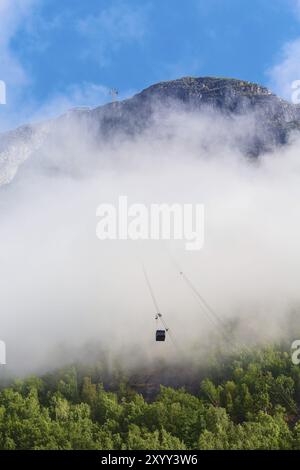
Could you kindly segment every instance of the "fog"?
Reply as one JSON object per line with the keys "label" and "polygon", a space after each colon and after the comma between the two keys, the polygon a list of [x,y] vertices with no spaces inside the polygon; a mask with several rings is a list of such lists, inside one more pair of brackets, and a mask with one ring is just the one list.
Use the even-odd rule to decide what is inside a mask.
{"label": "fog", "polygon": [[[96,137],[94,127],[70,118],[40,125],[39,145],[30,140],[24,160],[9,183],[1,187],[0,210],[1,219],[0,242],[0,339],[5,340],[7,351],[7,369],[21,373],[56,367],[75,360],[93,360],[98,350],[121,355],[125,362],[136,364],[156,358],[173,361],[198,349],[204,353],[210,342],[219,337],[214,323],[180,274],[181,269],[225,324],[231,319],[241,343],[268,342],[279,338],[287,330],[290,314],[298,309],[300,298],[299,282],[300,276],[300,179],[299,138],[294,134],[288,144],[252,160],[241,153],[238,143],[249,138],[255,127],[255,116],[246,116],[230,119],[210,113],[194,114],[176,109],[155,120],[147,130],[133,137],[120,135],[109,141]],[[205,204],[205,242],[201,251],[186,251],[184,241],[100,241],[96,236],[97,219],[96,210],[100,203],[117,204],[119,195],[128,195],[128,203],[184,203]],[[161,312],[175,340],[175,346],[169,336],[163,344],[155,343],[155,310],[143,275],[142,263],[146,268]],[[25,150],[18,147],[10,149],[11,155]]]}

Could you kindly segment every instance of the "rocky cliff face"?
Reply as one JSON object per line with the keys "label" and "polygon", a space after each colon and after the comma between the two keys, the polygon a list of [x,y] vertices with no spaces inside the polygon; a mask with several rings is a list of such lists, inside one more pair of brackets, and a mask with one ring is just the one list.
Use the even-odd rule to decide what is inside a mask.
{"label": "rocky cliff face", "polygon": [[90,116],[99,122],[99,130],[109,133],[118,129],[130,133],[139,132],[149,124],[156,108],[175,108],[179,105],[187,111],[200,112],[210,110],[214,110],[227,116],[237,116],[251,113],[255,116],[257,132],[253,137],[253,148],[248,149],[250,154],[256,155],[273,145],[286,143],[291,130],[300,129],[300,107],[287,102],[277,97],[266,88],[250,82],[239,80],[207,77],[203,78],[186,77],[177,80],[158,83],[144,90],[130,99],[122,102],[114,103],[92,110]]}
{"label": "rocky cliff face", "polygon": [[254,118],[254,127],[245,140],[240,139],[239,146],[241,151],[248,155],[256,157],[262,152],[270,151],[279,145],[283,145],[287,143],[291,131],[300,131],[300,107],[285,101],[270,92],[267,88],[242,80],[209,77],[199,78],[186,77],[177,80],[158,83],[146,89],[129,99],[90,109],[75,109],[57,119],[42,125],[26,126],[0,136],[0,183],[6,183],[10,181],[16,172],[19,164],[30,157],[30,155],[49,143],[49,137],[58,132],[61,126],[71,120],[85,124],[79,127],[83,135],[87,128],[92,128],[99,141],[106,141],[121,133],[131,137],[142,132],[155,120],[159,119],[158,111],[165,112],[171,111],[175,113],[181,111],[197,113],[216,112],[227,117],[232,120],[232,126],[239,127],[239,118],[249,114]]}

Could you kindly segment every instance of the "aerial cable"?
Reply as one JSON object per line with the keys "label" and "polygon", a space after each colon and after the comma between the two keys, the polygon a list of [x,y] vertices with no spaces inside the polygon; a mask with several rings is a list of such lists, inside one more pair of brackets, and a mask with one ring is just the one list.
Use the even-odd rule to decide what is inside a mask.
{"label": "aerial cable", "polygon": [[[243,348],[246,353],[251,354],[252,350],[235,339],[230,339],[226,330],[225,332],[226,327],[224,323],[208,303],[203,296],[186,275],[181,268],[168,251],[168,253],[173,263],[183,279],[197,297],[201,304],[203,312],[210,314],[210,319],[214,325],[219,329],[219,332],[230,346],[234,354],[239,352],[238,348]],[[180,350],[180,349],[165,322],[159,309],[157,301],[144,265],[143,266],[143,271],[156,311],[156,320],[160,320],[169,336],[176,349]],[[278,384],[277,388],[275,384],[277,391],[290,410],[298,416],[300,416],[297,409],[286,394]],[[211,397],[207,398],[211,401]],[[271,389],[269,393],[272,393]]]}
{"label": "aerial cable", "polygon": [[146,283],[148,287],[155,309],[156,313],[155,318],[156,320],[161,322],[166,332],[170,338],[174,346],[179,351],[179,347],[174,337],[174,335],[166,323],[161,312],[156,298],[152,287],[150,281],[149,277],[145,268],[144,264],[142,264],[142,267]]}
{"label": "aerial cable", "polygon": [[209,320],[213,325],[214,327],[218,328],[221,335],[228,341],[230,341],[225,330],[225,325],[219,316],[215,311],[209,304],[204,297],[195,286],[187,275],[183,271],[181,267],[180,267],[178,263],[170,253],[168,249],[167,251],[170,259],[176,270],[184,281],[197,298],[202,308],[202,311]]}
{"label": "aerial cable", "polygon": [[223,322],[217,314],[208,303],[203,296],[184,272],[182,271],[183,270],[179,271],[181,276],[194,293],[210,313],[217,323],[218,323],[223,326],[224,326]]}
{"label": "aerial cable", "polygon": [[[251,350],[248,346],[243,345],[235,339],[231,340],[228,336],[227,331],[224,331],[226,327],[224,323],[208,303],[200,293],[199,291],[185,274],[174,258],[171,255],[168,250],[167,250],[171,260],[175,266],[180,275],[186,283],[191,289],[212,316],[220,329],[223,337],[229,343],[231,347],[233,352],[238,352],[238,348],[243,348],[246,353],[251,354]],[[289,397],[285,393],[279,386],[276,387],[279,394],[283,400],[288,406],[296,415],[296,416],[300,416],[298,411],[291,402]],[[232,344],[234,342],[236,347]],[[272,393],[271,389],[269,393]],[[211,400],[209,396],[210,402]]]}
{"label": "aerial cable", "polygon": [[155,308],[156,314],[156,316],[161,316],[160,310],[155,296],[146,270],[144,265],[142,265],[142,267],[144,275],[149,291]]}

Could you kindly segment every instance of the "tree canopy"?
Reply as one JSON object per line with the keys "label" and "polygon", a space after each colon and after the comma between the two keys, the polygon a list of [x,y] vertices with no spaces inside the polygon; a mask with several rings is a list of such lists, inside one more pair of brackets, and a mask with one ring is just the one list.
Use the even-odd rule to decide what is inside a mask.
{"label": "tree canopy", "polygon": [[101,381],[95,382],[90,374],[83,375],[73,366],[41,378],[31,377],[16,381],[8,387],[2,388],[0,395],[0,449],[88,449],[111,450],[144,449],[153,450],[218,449],[300,449],[300,417],[298,413],[300,398],[300,368],[292,364],[289,354],[274,346],[245,355],[237,356],[231,364],[217,370],[212,367],[208,376],[199,382],[198,393],[192,393],[182,388],[178,389],[161,386],[159,394],[149,401],[132,389],[129,381],[121,377],[114,391],[107,389]]}

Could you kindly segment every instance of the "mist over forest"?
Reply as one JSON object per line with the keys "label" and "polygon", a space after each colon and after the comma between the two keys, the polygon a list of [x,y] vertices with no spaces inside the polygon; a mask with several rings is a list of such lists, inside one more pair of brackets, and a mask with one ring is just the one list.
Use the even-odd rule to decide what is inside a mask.
{"label": "mist over forest", "polygon": [[[196,350],[203,361],[212,343],[217,343],[221,332],[179,274],[182,269],[238,342],[243,345],[268,344],[281,339],[290,333],[289,319],[299,310],[299,203],[299,137],[296,129],[290,132],[286,143],[264,142],[258,155],[253,155],[254,144],[266,130],[258,109],[246,101],[239,109],[229,113],[206,106],[196,109],[170,97],[163,107],[155,92],[151,100],[151,112],[138,127],[129,112],[125,129],[123,122],[131,102],[117,103],[90,112],[74,110],[55,120],[38,123],[5,136],[2,153],[0,263],[2,309],[1,334],[7,345],[7,373],[25,374],[55,368],[78,360],[86,361],[105,351],[131,367],[144,367],[159,359],[174,362],[194,358]],[[186,251],[184,241],[99,240],[96,236],[97,219],[96,210],[100,203],[117,204],[119,195],[126,195],[129,203],[160,204],[203,204],[205,211],[204,227],[205,241],[201,251]],[[145,264],[161,311],[180,349],[180,354],[170,339],[160,346],[154,342],[155,312],[141,269]],[[265,99],[276,99],[258,87]],[[111,121],[118,123],[108,133],[107,126]]]}

